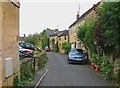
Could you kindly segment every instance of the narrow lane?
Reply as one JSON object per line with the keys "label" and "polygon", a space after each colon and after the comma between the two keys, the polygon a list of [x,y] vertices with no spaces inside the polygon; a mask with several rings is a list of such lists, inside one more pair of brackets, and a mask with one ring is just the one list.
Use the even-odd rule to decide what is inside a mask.
{"label": "narrow lane", "polygon": [[47,70],[48,68],[48,72],[47,74],[39,86],[110,86],[110,85],[107,81],[100,77],[98,75],[93,69],[91,69],[90,65],[73,64],[68,64],[67,61],[67,55],[63,55],[58,53],[48,52],[48,61],[46,65]]}

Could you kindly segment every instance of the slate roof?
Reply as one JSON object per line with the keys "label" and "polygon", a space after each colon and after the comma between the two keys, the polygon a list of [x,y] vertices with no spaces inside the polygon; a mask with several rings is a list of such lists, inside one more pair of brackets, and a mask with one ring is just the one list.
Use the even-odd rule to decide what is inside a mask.
{"label": "slate roof", "polygon": [[56,31],[52,34],[49,36],[56,36],[60,37],[61,36],[65,36],[69,34],[69,30],[65,30],[61,31]]}
{"label": "slate roof", "polygon": [[54,33],[49,36],[59,36],[57,35],[63,31],[54,31]]}
{"label": "slate roof", "polygon": [[[89,9],[89,10],[84,13],[82,13],[84,14],[77,19],[79,20],[77,20],[72,24],[69,26],[69,28],[76,24],[76,23],[80,21],[85,17],[87,16],[85,15],[87,15],[93,10],[97,7],[94,6]],[[100,3],[99,1],[96,5],[100,4]]]}
{"label": "slate roof", "polygon": [[55,33],[55,30],[46,30],[47,36],[48,38]]}
{"label": "slate roof", "polygon": [[69,35],[69,30],[65,30],[63,31],[57,35],[59,36],[57,37]]}

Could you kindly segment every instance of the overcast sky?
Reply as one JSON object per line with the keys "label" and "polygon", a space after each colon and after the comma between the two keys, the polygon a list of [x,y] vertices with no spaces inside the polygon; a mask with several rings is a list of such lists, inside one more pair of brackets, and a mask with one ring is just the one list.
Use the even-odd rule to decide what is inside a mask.
{"label": "overcast sky", "polygon": [[43,31],[44,29],[48,28],[53,29],[58,28],[60,30],[68,29],[68,28],[76,19],[76,15],[80,4],[80,15],[81,15],[85,12],[95,4],[101,0],[20,0],[21,7],[20,8],[20,36],[23,36],[23,34],[27,34],[26,35],[30,34],[39,33]]}

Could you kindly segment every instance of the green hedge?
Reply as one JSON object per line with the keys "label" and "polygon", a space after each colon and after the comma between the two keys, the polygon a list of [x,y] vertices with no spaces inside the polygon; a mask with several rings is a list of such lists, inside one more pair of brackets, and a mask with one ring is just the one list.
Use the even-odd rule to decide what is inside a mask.
{"label": "green hedge", "polygon": [[[40,53],[35,54],[39,57],[37,59],[36,57],[35,67],[34,66],[34,59],[32,58],[27,61],[23,62],[25,61],[21,61],[22,63],[20,65],[20,75],[15,76],[14,79],[14,86],[18,86],[22,87],[26,84],[33,81],[35,76],[36,70],[37,72],[36,68],[34,68],[37,66],[39,71],[41,69],[45,66],[46,61],[47,63],[47,57],[48,59],[46,52],[43,51]],[[21,60],[27,59],[25,58]]]}

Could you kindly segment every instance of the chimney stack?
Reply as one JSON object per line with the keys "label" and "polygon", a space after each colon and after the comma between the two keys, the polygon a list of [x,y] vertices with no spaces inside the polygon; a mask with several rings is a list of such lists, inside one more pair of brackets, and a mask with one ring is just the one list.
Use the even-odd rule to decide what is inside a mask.
{"label": "chimney stack", "polygon": [[55,29],[55,31],[58,31],[58,29]]}
{"label": "chimney stack", "polygon": [[78,11],[76,18],[77,21],[79,17],[79,13]]}
{"label": "chimney stack", "polygon": [[25,42],[25,37],[26,37],[24,33],[24,37],[23,35],[24,39]]}
{"label": "chimney stack", "polygon": [[76,16],[76,20],[78,20],[80,11],[80,5],[79,3],[79,8]]}

